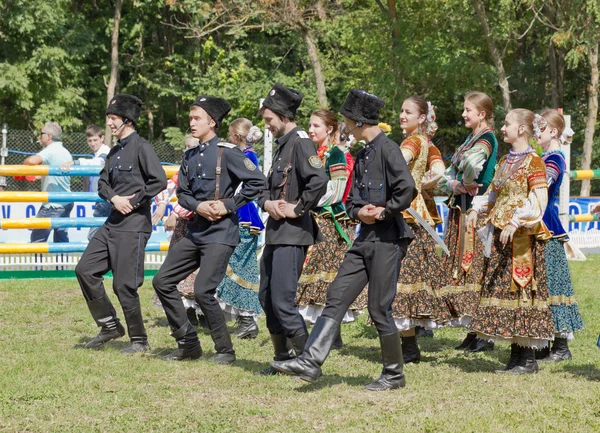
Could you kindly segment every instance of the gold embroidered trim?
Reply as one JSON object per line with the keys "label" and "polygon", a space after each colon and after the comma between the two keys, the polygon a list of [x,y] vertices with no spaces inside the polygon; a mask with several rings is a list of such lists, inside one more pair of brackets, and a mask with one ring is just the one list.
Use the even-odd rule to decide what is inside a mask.
{"label": "gold embroidered trim", "polygon": [[429,294],[433,296],[437,296],[431,287],[425,282],[409,284],[397,284],[396,293],[415,293],[421,291],[425,291]]}
{"label": "gold embroidered trim", "polygon": [[536,299],[524,299],[520,298],[515,300],[507,300],[492,298],[480,298],[479,306],[484,307],[496,307],[512,309],[523,308],[548,309],[548,305],[547,301],[540,300]]}
{"label": "gold embroidered trim", "polygon": [[338,272],[319,272],[317,273],[308,275],[304,274],[299,278],[299,284],[314,283],[322,281],[329,283],[333,282]]}
{"label": "gold embroidered trim", "polygon": [[481,289],[481,284],[467,284],[460,286],[446,286],[438,290],[438,294],[441,295],[454,294],[466,292],[475,292],[479,293]]}
{"label": "gold embroidered trim", "polygon": [[250,289],[254,291],[258,291],[259,289],[259,284],[251,283],[240,277],[236,274],[234,272],[229,265],[227,268],[226,275],[233,281],[239,285],[247,289]]}
{"label": "gold embroidered trim", "polygon": [[577,303],[574,296],[549,296],[548,301],[549,305],[558,305],[562,304],[571,305],[577,304]]}

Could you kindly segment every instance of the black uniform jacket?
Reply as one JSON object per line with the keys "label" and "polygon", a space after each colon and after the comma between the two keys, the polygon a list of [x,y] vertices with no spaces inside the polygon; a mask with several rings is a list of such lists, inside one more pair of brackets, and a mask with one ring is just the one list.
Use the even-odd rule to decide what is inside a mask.
{"label": "black uniform jacket", "polygon": [[[268,219],[266,229],[266,244],[275,245],[313,245],[318,233],[318,228],[310,212],[317,204],[326,191],[328,179],[323,166],[316,152],[315,146],[306,133],[300,127],[296,127],[276,141],[279,146],[274,155],[272,166],[268,180],[268,189],[261,194],[258,201],[259,206],[264,209],[264,203],[268,200],[280,200],[283,188],[287,189],[285,201],[296,204],[295,213],[300,217],[293,219],[282,219],[277,221],[272,218]],[[282,186],[287,174],[287,183]]]}
{"label": "black uniform jacket", "polygon": [[[188,238],[198,245],[217,243],[236,247],[239,242],[239,233],[237,209],[256,198],[262,190],[266,189],[266,178],[250,159],[246,157],[242,151],[232,144],[221,142],[216,136],[210,140],[196,147],[185,152],[178,176],[178,186],[177,190],[178,204],[196,214],[188,223]],[[218,153],[222,148],[221,170],[219,186],[219,198],[230,212],[219,220],[212,222],[195,213],[197,207],[202,201],[211,201],[215,199]],[[244,186],[236,195],[236,191],[242,182]]]}
{"label": "black uniform jacket", "polygon": [[131,213],[124,215],[113,208],[105,223],[109,228],[120,231],[142,232],[150,233],[152,229],[151,216],[151,205],[153,197],[166,188],[167,182],[165,173],[151,144],[134,132],[122,140],[118,140],[107,156],[105,165],[100,174],[98,185],[98,195],[108,203],[115,195],[124,196],[134,195],[130,202],[134,209]]}
{"label": "black uniform jacket", "polygon": [[358,212],[363,206],[371,204],[385,208],[383,220],[379,220],[370,225],[361,223],[360,233],[356,241],[391,241],[403,238],[413,238],[414,234],[405,222],[401,213],[409,207],[418,193],[412,176],[398,145],[381,132],[358,153],[354,168],[353,185],[346,203],[349,216],[353,219],[358,220]]}

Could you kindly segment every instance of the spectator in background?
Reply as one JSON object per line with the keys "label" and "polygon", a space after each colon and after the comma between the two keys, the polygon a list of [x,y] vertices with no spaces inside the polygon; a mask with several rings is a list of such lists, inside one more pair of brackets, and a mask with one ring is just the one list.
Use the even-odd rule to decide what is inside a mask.
{"label": "spectator in background", "polygon": [[[91,125],[86,130],[86,140],[87,144],[94,153],[93,158],[80,158],[74,161],[68,161],[61,164],[62,171],[69,171],[72,165],[100,166],[104,167],[108,153],[110,152],[110,147],[104,144],[104,134],[102,128],[96,125]],[[108,217],[112,209],[112,204],[104,201],[98,201],[95,205],[93,217]],[[90,176],[88,192],[98,192],[98,176]],[[100,227],[90,229],[87,240],[91,240]]]}
{"label": "spectator in background", "polygon": [[[40,152],[27,158],[23,163],[25,165],[60,165],[66,162],[72,161],[72,157],[69,151],[63,147],[62,141],[62,129],[58,123],[54,122],[47,122],[41,130],[39,141],[43,148]],[[46,218],[69,217],[73,207],[73,203],[55,203],[49,202],[42,205],[36,216],[38,218]],[[42,192],[71,192],[70,185],[70,177],[66,176],[46,176],[42,178]],[[46,242],[52,229],[34,229],[31,233],[31,242]],[[54,229],[53,242],[69,242],[67,229]]]}

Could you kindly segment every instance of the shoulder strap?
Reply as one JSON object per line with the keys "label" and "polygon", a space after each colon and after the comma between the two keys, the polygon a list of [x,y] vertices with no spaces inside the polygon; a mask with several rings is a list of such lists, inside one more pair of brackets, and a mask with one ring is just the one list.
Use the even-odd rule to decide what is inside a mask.
{"label": "shoulder strap", "polygon": [[222,156],[224,149],[225,148],[221,147],[220,146],[217,159],[216,172],[216,177],[215,196],[215,200],[219,200],[220,198],[220,184],[221,164]]}
{"label": "shoulder strap", "polygon": [[278,186],[282,188],[281,190],[280,197],[281,200],[286,200],[287,195],[288,179],[288,175],[292,168],[292,161],[294,160],[295,152],[295,148],[296,140],[294,140],[291,145],[290,150],[288,164],[284,170],[282,183]]}

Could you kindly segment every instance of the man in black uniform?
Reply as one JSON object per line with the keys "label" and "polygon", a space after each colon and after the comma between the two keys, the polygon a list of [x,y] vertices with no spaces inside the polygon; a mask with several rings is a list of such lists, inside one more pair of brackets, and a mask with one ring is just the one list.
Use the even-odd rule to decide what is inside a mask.
{"label": "man in black uniform", "polygon": [[[323,166],[307,133],[297,126],[294,120],[303,97],[300,93],[276,83],[264,101],[261,110],[266,127],[271,131],[279,146],[274,155],[267,188],[259,197],[258,205],[270,215],[266,228],[266,242],[260,264],[260,280],[259,299],[264,310],[275,353],[275,360],[290,359],[293,355],[288,340],[297,354],[302,353],[307,339],[306,326],[295,302],[298,280],[301,274],[308,247],[314,243],[318,228],[310,212],[317,204],[326,191],[328,179]],[[268,375],[278,373],[270,367],[257,374]]]}
{"label": "man in black uniform", "polygon": [[[199,267],[194,286],[195,298],[205,317],[215,346],[216,354],[210,361],[222,364],[231,364],[236,358],[224,315],[215,296],[217,287],[226,272],[229,259],[235,247],[239,242],[238,216],[236,210],[254,199],[266,186],[266,179],[257,167],[233,144],[221,143],[216,134],[218,127],[231,108],[227,100],[206,96],[199,96],[190,109],[190,127],[193,137],[200,141],[200,145],[186,151],[179,171],[177,195],[179,205],[195,213],[188,225],[187,237],[179,241],[169,252],[165,261],[153,280],[153,285],[163,307],[174,337],[178,344],[178,349],[163,359],[170,360],[197,359],[203,353],[195,329],[190,323],[176,285]],[[242,182],[245,186],[236,194],[236,190]]]}
{"label": "man in black uniform", "polygon": [[321,375],[321,367],[330,351],[344,314],[368,282],[368,310],[379,334],[383,360],[383,370],[380,378],[364,388],[373,391],[394,389],[404,386],[403,363],[400,336],[391,315],[391,307],[395,294],[400,265],[409,244],[414,236],[403,219],[401,212],[409,207],[417,192],[415,184],[398,145],[386,137],[378,126],[379,112],[384,105],[384,100],[360,90],[352,89],[341,110],[344,120],[357,139],[366,141],[365,148],[358,153],[354,170],[353,185],[347,203],[348,214],[352,218],[361,222],[360,232],[351,249],[347,252],[334,281],[328,290],[326,306],[314,327],[302,355],[293,360],[271,362],[272,366],[280,372],[297,376],[309,382],[315,382]]}
{"label": "man in black uniform", "polygon": [[142,101],[133,95],[116,94],[110,102],[106,111],[107,124],[118,141],[108,154],[98,182],[98,194],[104,200],[113,204],[113,208],[105,223],[97,232],[88,245],[75,269],[76,275],[91,313],[101,331],[95,338],[86,344],[86,348],[98,348],[108,341],[123,336],[125,332],[105,291],[102,276],[112,269],[113,275],[113,289],[122,306],[131,344],[120,352],[130,354],[149,350],[137,289],[143,284],[145,247],[151,233],[151,202],[154,196],[167,187],[167,181],[164,170],[152,146],[137,134],[135,129],[140,113]]}

